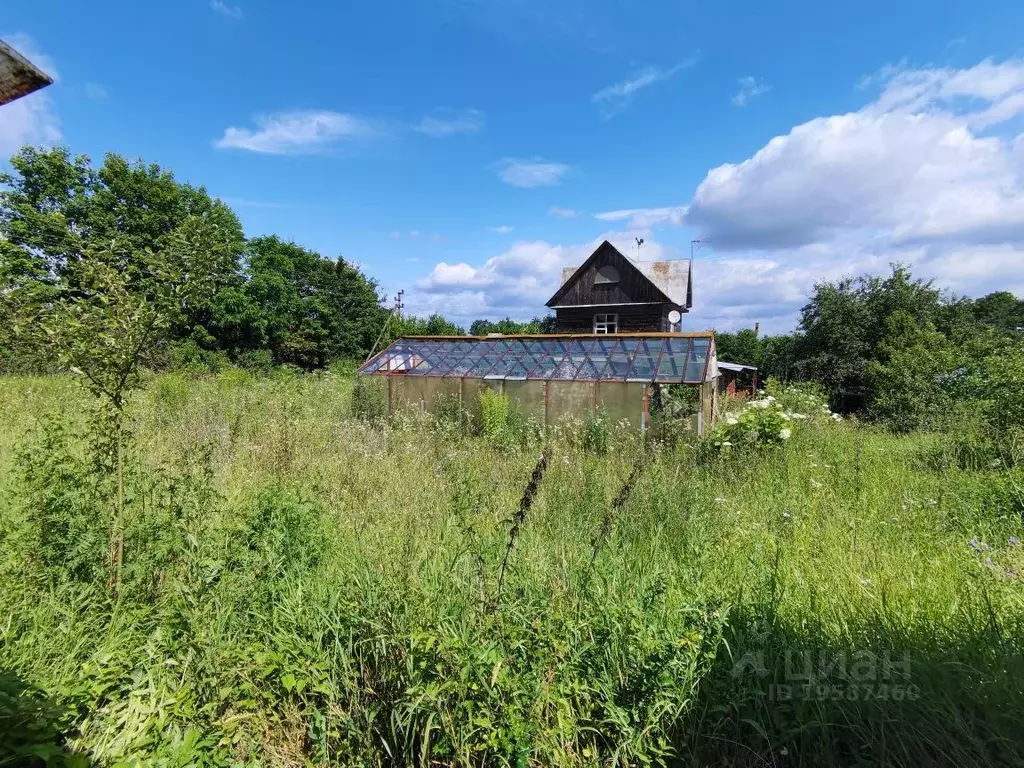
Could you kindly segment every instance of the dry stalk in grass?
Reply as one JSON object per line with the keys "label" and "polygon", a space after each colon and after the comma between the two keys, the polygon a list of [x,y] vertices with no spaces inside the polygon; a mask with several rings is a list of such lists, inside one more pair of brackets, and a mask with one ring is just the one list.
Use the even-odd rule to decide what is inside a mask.
{"label": "dry stalk in grass", "polygon": [[519,508],[512,519],[505,551],[499,573],[498,583],[495,601],[495,609],[499,605],[502,593],[504,579],[511,553],[520,534],[521,528],[532,505],[541,481],[547,469],[549,458],[550,449],[546,448],[540,456],[522,496]]}
{"label": "dry stalk in grass", "polygon": [[614,500],[603,516],[601,526],[593,541],[587,572],[585,579],[589,579],[589,575],[592,571],[596,557],[601,547],[610,535],[616,513],[628,500],[631,493],[647,464],[647,455],[645,452],[631,470],[627,479]]}

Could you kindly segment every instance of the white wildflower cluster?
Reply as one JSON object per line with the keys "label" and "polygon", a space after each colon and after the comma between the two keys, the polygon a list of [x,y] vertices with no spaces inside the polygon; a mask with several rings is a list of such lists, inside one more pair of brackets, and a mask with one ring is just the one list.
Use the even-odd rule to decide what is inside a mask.
{"label": "white wildflower cluster", "polygon": [[803,425],[843,420],[840,415],[832,412],[819,395],[798,386],[774,387],[771,392],[760,391],[755,399],[747,401],[742,410],[724,414],[715,429],[708,437],[710,445],[720,452],[726,452],[737,446],[761,446],[786,443]]}

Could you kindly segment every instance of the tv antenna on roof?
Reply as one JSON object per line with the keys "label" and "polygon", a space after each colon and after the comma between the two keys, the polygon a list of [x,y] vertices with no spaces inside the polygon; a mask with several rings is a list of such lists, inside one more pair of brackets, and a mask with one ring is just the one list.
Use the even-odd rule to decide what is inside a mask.
{"label": "tv antenna on roof", "polygon": [[635,237],[637,252],[637,259],[639,262],[640,255],[640,251],[641,247],[645,244],[645,238]]}
{"label": "tv antenna on roof", "polygon": [[710,244],[710,240],[706,238],[699,238],[691,240],[690,246],[691,244],[691,261],[694,259],[694,250]]}

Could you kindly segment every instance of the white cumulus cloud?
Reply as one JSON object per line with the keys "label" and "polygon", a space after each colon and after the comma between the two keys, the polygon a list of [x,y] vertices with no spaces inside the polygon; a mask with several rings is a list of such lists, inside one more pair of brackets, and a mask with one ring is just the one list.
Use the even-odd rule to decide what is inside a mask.
{"label": "white cumulus cloud", "polygon": [[617,210],[595,214],[595,218],[602,221],[616,222],[627,220],[631,229],[638,229],[652,227],[659,224],[668,223],[678,225],[682,224],[686,213],[686,206],[632,209]]}
{"label": "white cumulus cloud", "polygon": [[1024,60],[997,63],[986,61],[970,69],[904,70],[887,73],[880,97],[857,112],[813,119],[772,140],[746,161],[714,167],[698,187],[685,218],[720,247],[772,249],[822,242],[853,232],[897,245],[931,241],[997,243],[1024,237],[1024,178],[1019,137],[990,130],[1024,113]]}
{"label": "white cumulus cloud", "polygon": [[353,115],[329,111],[292,111],[260,116],[256,118],[256,129],[229,127],[215,145],[219,149],[239,149],[270,154],[286,154],[315,153],[328,151],[342,141],[374,138],[382,133],[381,128],[372,121]]}

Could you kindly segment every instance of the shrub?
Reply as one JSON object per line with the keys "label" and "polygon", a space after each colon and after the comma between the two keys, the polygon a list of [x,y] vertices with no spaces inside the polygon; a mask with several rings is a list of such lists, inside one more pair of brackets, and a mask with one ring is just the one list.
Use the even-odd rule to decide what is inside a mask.
{"label": "shrub", "polygon": [[268,350],[247,350],[237,354],[235,361],[238,366],[250,372],[264,375],[268,374],[273,367],[273,360],[272,353]]}
{"label": "shrub", "polygon": [[355,418],[365,421],[383,420],[387,416],[387,401],[386,382],[382,377],[364,376],[356,376],[351,401],[351,413]]}
{"label": "shrub", "polygon": [[191,338],[171,345],[168,351],[167,363],[170,370],[186,373],[199,374],[218,373],[225,370],[231,366],[231,361],[227,354],[222,351],[204,349]]}
{"label": "shrub", "polygon": [[460,435],[469,433],[471,426],[471,417],[468,411],[464,407],[460,397],[456,394],[438,394],[435,398],[431,412],[434,416],[438,427],[443,431],[449,433],[453,432]]}
{"label": "shrub", "polygon": [[512,450],[529,444],[538,436],[539,426],[525,417],[519,409],[512,404],[507,396],[493,389],[488,388],[481,391],[479,396],[480,416],[479,431],[495,447],[507,450]]}
{"label": "shrub", "polygon": [[606,412],[600,409],[596,412],[587,411],[583,426],[583,447],[585,451],[599,455],[607,454],[611,435],[611,424]]}
{"label": "shrub", "polygon": [[812,387],[795,385],[783,386],[769,381],[769,388],[776,393],[762,392],[760,398],[748,401],[740,412],[723,414],[718,424],[708,435],[704,442],[705,448],[717,453],[738,449],[762,447],[783,444],[803,425],[841,419],[840,415],[832,413],[824,403],[823,399]]}

